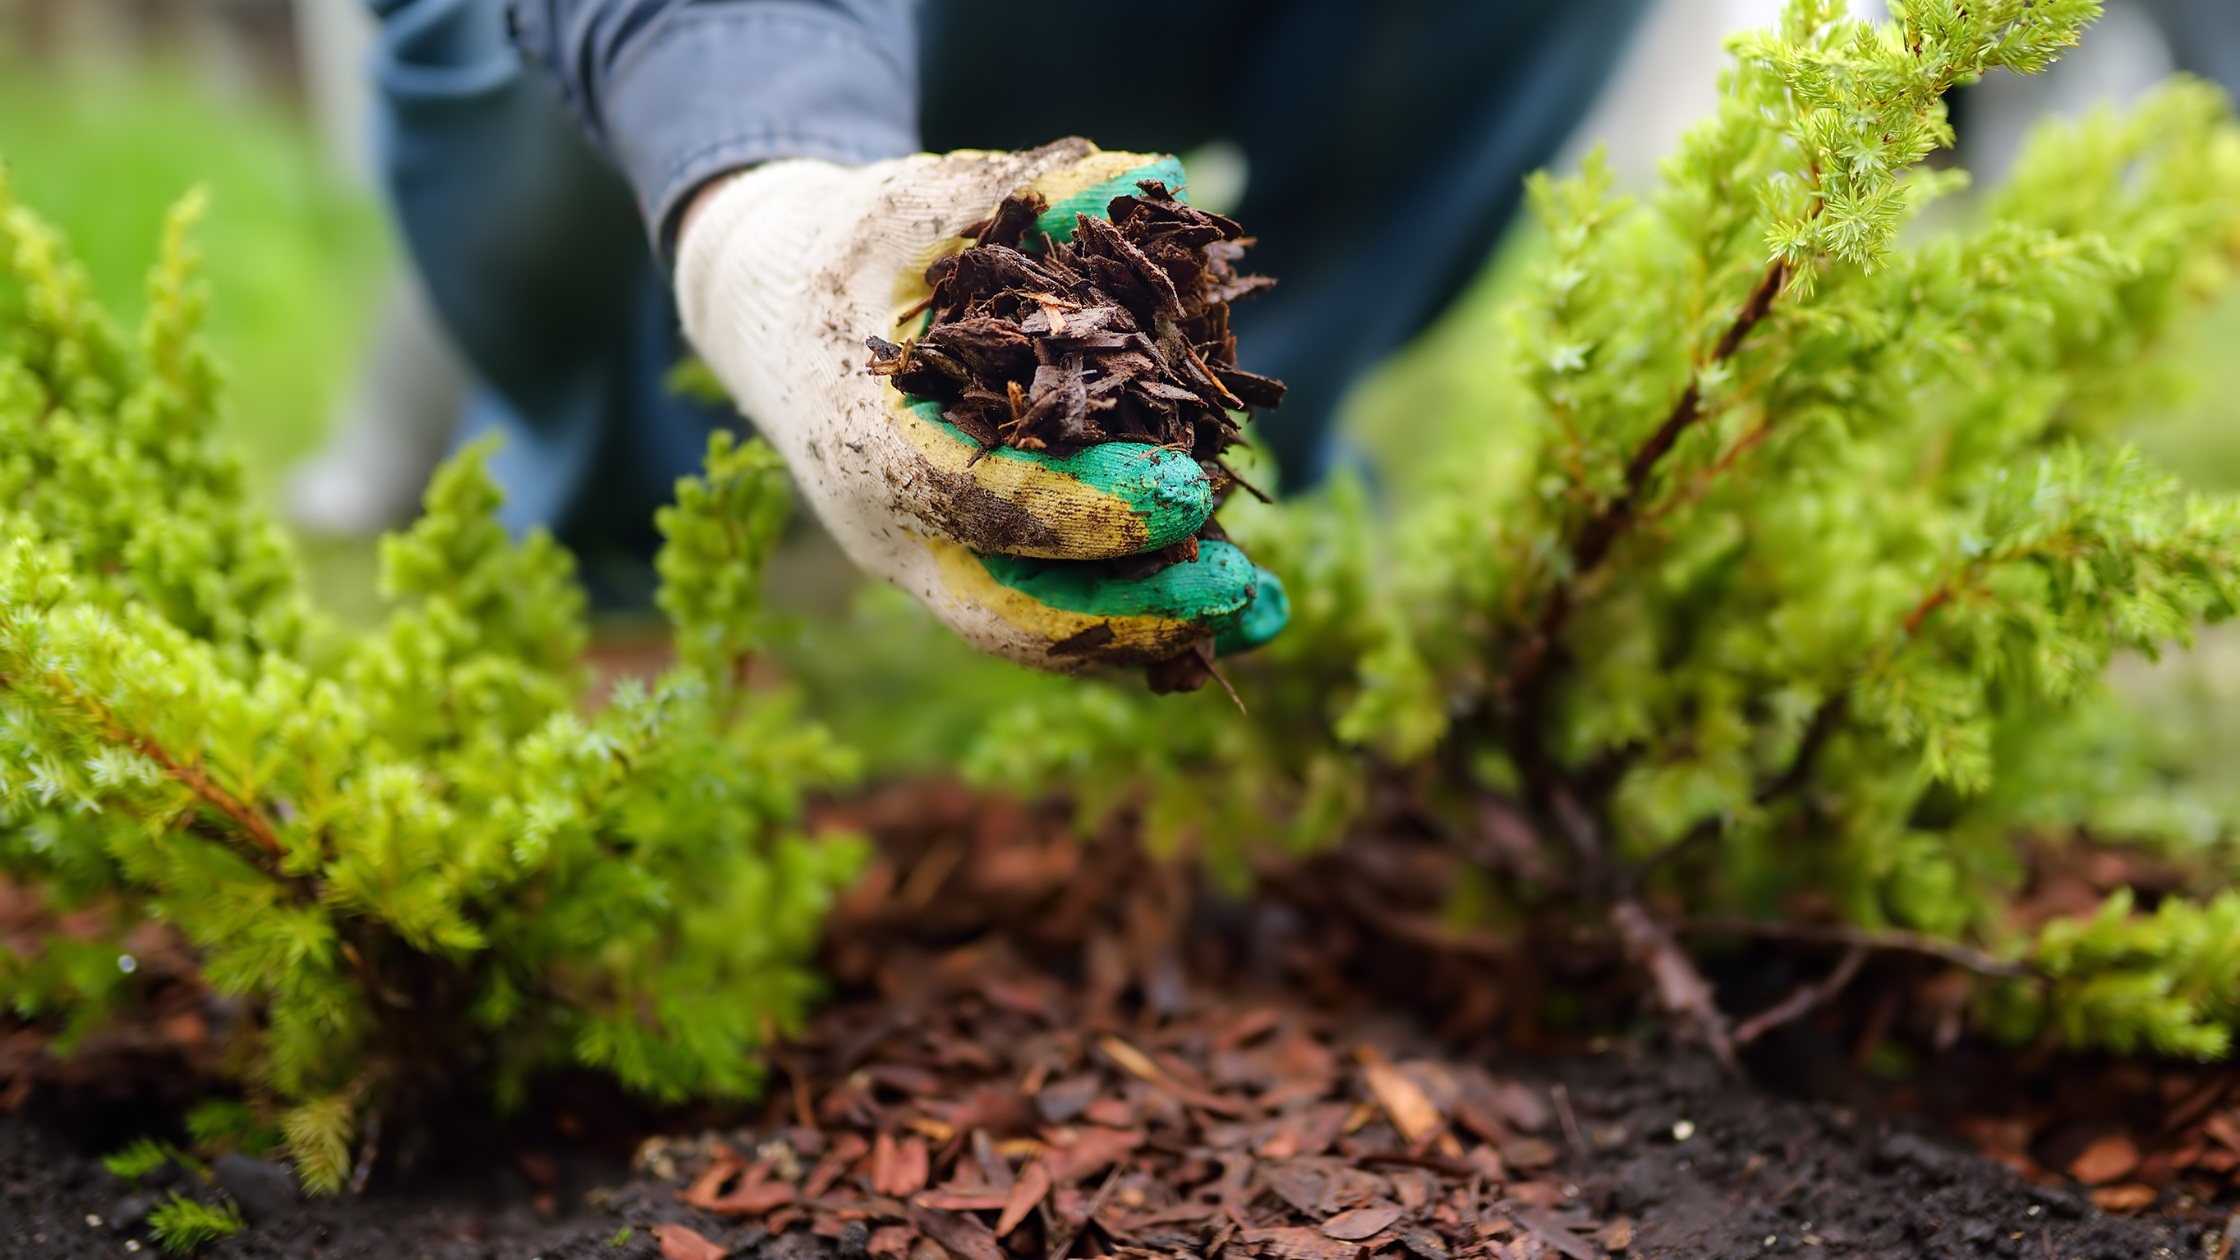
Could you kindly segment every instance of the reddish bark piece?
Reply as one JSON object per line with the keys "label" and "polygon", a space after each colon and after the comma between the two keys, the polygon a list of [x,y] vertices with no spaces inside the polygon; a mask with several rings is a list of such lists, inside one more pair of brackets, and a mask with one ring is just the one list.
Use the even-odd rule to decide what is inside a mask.
{"label": "reddish bark piece", "polygon": [[901,1141],[891,1168],[891,1178],[885,1192],[897,1198],[906,1198],[923,1188],[928,1180],[930,1169],[930,1155],[927,1141],[918,1135]]}
{"label": "reddish bark piece", "polygon": [[1250,1229],[1242,1232],[1242,1238],[1272,1260],[1353,1260],[1361,1250],[1361,1243],[1331,1238],[1313,1226],[1295,1226],[1266,1229]]}
{"label": "reddish bark piece", "polygon": [[920,1231],[935,1241],[956,1260],[1005,1260],[998,1246],[995,1234],[984,1224],[975,1218],[913,1204],[910,1209],[910,1218]]}
{"label": "reddish bark piece", "polygon": [[2140,1183],[2130,1183],[2121,1185],[2099,1187],[2090,1193],[2093,1203],[2104,1211],[2119,1213],[2134,1213],[2151,1206],[2160,1195],[2153,1187]]}
{"label": "reddish bark piece", "polygon": [[917,1236],[915,1229],[901,1223],[882,1226],[870,1234],[866,1247],[867,1253],[878,1260],[904,1260]]}
{"label": "reddish bark piece", "polygon": [[1403,1209],[1397,1204],[1381,1203],[1339,1212],[1321,1224],[1322,1232],[1333,1238],[1350,1241],[1363,1241],[1379,1233],[1394,1223],[1402,1214]]}
{"label": "reddish bark piece", "polygon": [[882,1131],[875,1135],[869,1159],[869,1175],[871,1187],[876,1193],[891,1194],[889,1187],[895,1180],[895,1167],[898,1155],[898,1145],[892,1134]]}
{"label": "reddish bark piece", "polygon": [[1480,1144],[1470,1148],[1466,1160],[1477,1173],[1484,1176],[1488,1181],[1497,1183],[1507,1181],[1509,1175],[1501,1155],[1488,1145]]}
{"label": "reddish bark piece", "polygon": [[944,1187],[919,1193],[911,1201],[916,1205],[947,1211],[973,1211],[996,1210],[1006,1207],[1009,1197],[1006,1192],[983,1187],[969,1189]]}
{"label": "reddish bark piece", "polygon": [[995,1229],[998,1238],[1008,1236],[1049,1192],[1055,1181],[1045,1161],[1038,1160],[1027,1166],[1013,1185],[1001,1209],[1001,1215]]}
{"label": "reddish bark piece", "polygon": [[1396,1195],[1403,1207],[1411,1212],[1423,1208],[1437,1192],[1437,1181],[1428,1171],[1411,1168],[1398,1170],[1388,1174],[1388,1179],[1392,1181]]}
{"label": "reddish bark piece", "polygon": [[741,1185],[729,1193],[703,1206],[708,1210],[722,1214],[753,1216],[762,1214],[794,1201],[798,1194],[797,1188],[790,1183],[779,1181],[753,1181],[743,1180]]}
{"label": "reddish bark piece", "polygon": [[1302,1159],[1274,1164],[1266,1168],[1262,1175],[1266,1185],[1297,1211],[1312,1214],[1316,1212],[1322,1196],[1325,1178],[1320,1169]]}
{"label": "reddish bark piece", "polygon": [[2233,1113],[2224,1112],[2211,1115],[2203,1124],[2202,1129],[2207,1136],[2236,1152],[2240,1152],[2240,1123],[2236,1123]]}
{"label": "reddish bark piece", "polygon": [[1274,1028],[1282,1020],[1283,1012],[1279,1007],[1265,1006],[1243,1013],[1225,1023],[1215,1035],[1212,1046],[1216,1050],[1227,1050],[1242,1046]]}
{"label": "reddish bark piece", "polygon": [[1084,1118],[1094,1123],[1110,1127],[1125,1128],[1134,1124],[1137,1118],[1133,1109],[1123,1100],[1116,1098],[1100,1098],[1091,1103],[1082,1113]]}
{"label": "reddish bark piece", "polygon": [[719,1146],[714,1157],[692,1184],[677,1195],[680,1200],[695,1207],[707,1207],[715,1201],[722,1186],[746,1167],[745,1162],[727,1148]]}
{"label": "reddish bark piece", "polygon": [[1451,1260],[1451,1252],[1437,1234],[1431,1230],[1422,1228],[1408,1228],[1400,1232],[1401,1240],[1406,1249],[1421,1260]]}
{"label": "reddish bark piece", "polygon": [[1318,1100],[1328,1094],[1334,1082],[1332,1077],[1316,1074],[1301,1074],[1285,1078],[1259,1096],[1255,1101],[1265,1110],[1279,1110],[1296,1102]]}
{"label": "reddish bark piece", "polygon": [[1413,1146],[1427,1141],[1443,1127],[1443,1119],[1423,1089],[1375,1050],[1364,1046],[1359,1054],[1368,1087],[1403,1139]]}
{"label": "reddish bark piece", "polygon": [[662,1256],[667,1260],[725,1260],[728,1251],[687,1226],[679,1224],[661,1224],[653,1227],[653,1231],[659,1242]]}
{"label": "reddish bark piece", "polygon": [[1033,1116],[1027,1099],[1015,1088],[1006,1084],[977,1086],[968,1091],[959,1103],[927,1102],[928,1109],[935,1112],[952,1131],[966,1132],[979,1128],[998,1135],[1026,1132],[1033,1125]]}
{"label": "reddish bark piece", "polygon": [[2097,1186],[2120,1180],[2134,1171],[2140,1163],[2140,1153],[2128,1136],[2112,1135],[2093,1142],[2069,1165],[2069,1173],[2079,1182],[2089,1186]]}
{"label": "reddish bark piece", "polygon": [[844,1132],[834,1138],[830,1148],[806,1178],[802,1187],[804,1198],[821,1198],[840,1177],[869,1152],[871,1144],[859,1135],[851,1132]]}
{"label": "reddish bark piece", "polygon": [[1121,1038],[1109,1035],[1100,1039],[1099,1046],[1112,1060],[1125,1070],[1182,1102],[1219,1115],[1234,1117],[1245,1114],[1245,1107],[1236,1100],[1213,1094],[1182,1081],[1143,1052]]}
{"label": "reddish bark piece", "polygon": [[1072,1130],[1072,1142],[1052,1141],[1052,1150],[1049,1156],[1052,1176],[1060,1183],[1074,1182],[1103,1170],[1141,1146],[1146,1136],[1142,1130],[1118,1130],[1094,1126],[1083,1126]]}

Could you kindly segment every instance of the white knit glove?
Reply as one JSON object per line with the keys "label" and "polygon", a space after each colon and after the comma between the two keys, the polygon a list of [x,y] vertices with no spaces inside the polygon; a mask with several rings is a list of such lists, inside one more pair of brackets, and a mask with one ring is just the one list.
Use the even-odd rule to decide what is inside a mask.
{"label": "white knit glove", "polygon": [[1102,151],[1072,139],[1024,153],[921,155],[852,168],[806,159],[767,164],[732,178],[697,204],[680,243],[675,285],[686,332],[745,414],[784,457],[818,518],[859,566],[908,590],[973,646],[1033,668],[1069,671],[1090,664],[1164,661],[1218,636],[1224,651],[1253,646],[1279,631],[1287,614],[1280,586],[1227,543],[1204,543],[1198,560],[1135,579],[1116,576],[1100,561],[1156,549],[1194,536],[1211,510],[1212,485],[1188,453],[1129,443],[1100,444],[1063,458],[1005,448],[985,454],[932,410],[911,408],[885,380],[867,373],[866,337],[900,341],[916,332],[929,262],[970,244],[958,232],[991,214],[1005,196],[1032,188],[1058,212],[1104,214],[1107,202],[1145,177],[1181,184],[1174,160]]}

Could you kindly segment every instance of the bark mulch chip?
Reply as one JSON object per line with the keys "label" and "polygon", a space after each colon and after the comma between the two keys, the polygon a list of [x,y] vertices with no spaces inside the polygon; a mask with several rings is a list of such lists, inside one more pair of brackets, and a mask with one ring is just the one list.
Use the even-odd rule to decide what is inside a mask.
{"label": "bark mulch chip", "polygon": [[[1504,1057],[1455,1012],[1498,1008],[1462,997],[1453,953],[1415,919],[1407,887],[1452,877],[1417,852],[1351,853],[1264,873],[1267,893],[1250,904],[1225,903],[1176,867],[1150,864],[1120,826],[1101,842],[1083,841],[1065,816],[924,785],[895,788],[827,815],[878,838],[878,859],[830,921],[825,961],[838,995],[775,1055],[761,1116],[644,1139],[628,1164],[589,1177],[557,1143],[521,1151],[479,1181],[370,1192],[363,1198],[263,1205],[249,1233],[208,1249],[209,1256],[539,1257],[798,1260],[1522,1260],[1758,1256],[2117,1258],[2226,1255],[2232,1197],[2194,1171],[2225,1165],[2233,1077],[2196,1071],[2187,1092],[2149,1079],[2162,1127],[2093,1100],[2074,1135],[2026,1126],[2017,1159],[1989,1161],[1869,1106],[1776,1095],[1649,1035],[1529,1059]],[[85,1157],[34,1102],[0,1121],[0,1256],[117,1256],[146,1238],[131,1191]],[[1811,1060],[1803,1025],[1759,1052]],[[1952,1089],[2014,1070],[2011,1057],[1954,1076]],[[2098,1195],[2124,1185],[2146,1186],[2153,1207]],[[1442,1036],[1425,1031],[1418,1012],[1450,1023]]]}

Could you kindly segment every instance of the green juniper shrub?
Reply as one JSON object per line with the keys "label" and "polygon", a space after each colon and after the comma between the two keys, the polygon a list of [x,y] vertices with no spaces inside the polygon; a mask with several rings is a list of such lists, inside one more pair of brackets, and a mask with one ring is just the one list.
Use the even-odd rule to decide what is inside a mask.
{"label": "green juniper shrub", "polygon": [[[1376,528],[1349,487],[1285,508],[1237,503],[1227,525],[1294,593],[1300,616],[1262,658],[1229,666],[1252,714],[1089,687],[1021,706],[990,725],[970,761],[981,781],[1034,789],[1056,779],[1099,808],[1135,802],[1157,836],[1195,844],[1232,869],[1256,846],[1321,844],[1379,821],[1378,800],[1404,801],[1409,825],[1469,836],[1495,815],[1525,821],[1556,884],[1495,871],[1458,893],[1454,914],[1488,926],[1517,921],[1499,910],[1560,895],[1636,961],[1667,1009],[1723,1049],[1727,1026],[1678,937],[1707,923],[1932,954],[1973,964],[1978,1020],[2005,1036],[2203,1056],[2225,1053],[2240,1013],[2240,895],[2216,875],[2144,912],[2119,895],[2088,919],[2015,926],[2025,837],[2059,834],[2182,844],[2161,784],[2126,749],[2102,676],[2117,653],[2159,654],[2233,612],[2240,595],[2240,504],[2188,492],[2109,434],[2168,382],[2149,356],[2240,262],[2240,130],[2218,92],[2180,80],[2131,111],[2045,125],[2008,182],[1949,230],[1908,221],[1966,180],[1919,164],[1950,137],[1941,94],[1994,69],[2040,70],[2098,14],[2087,0],[1899,0],[1885,25],[1852,21],[1830,0],[1791,0],[1778,28],[1736,37],[1718,108],[1666,163],[1661,187],[1639,201],[1615,196],[1601,162],[1529,189],[1545,235],[1499,351],[1516,375],[1522,422],[1429,423],[1445,475]],[[1812,924],[1783,919],[1810,904],[1834,909]],[[2229,847],[2197,865],[2230,872]]]}
{"label": "green juniper shrub", "polygon": [[[583,602],[569,557],[546,536],[507,539],[480,446],[451,461],[429,490],[424,518],[382,548],[387,621],[361,636],[344,635],[309,612],[289,546],[245,494],[240,466],[213,441],[221,384],[197,342],[203,303],[187,239],[197,200],[172,215],[138,342],[115,332],[55,235],[0,190],[0,874],[34,884],[58,907],[98,910],[109,933],[0,956],[0,989],[19,1017],[50,1022],[65,1053],[126,993],[118,964],[125,933],[152,918],[192,944],[209,985],[248,1012],[230,1035],[245,1102],[197,1110],[198,1136],[235,1149],[261,1149],[275,1125],[307,1186],[331,1190],[346,1180],[363,1118],[427,1110],[473,1085],[514,1101],[533,1071],[572,1063],[598,1067],[656,1098],[739,1095],[758,1084],[757,1046],[795,1023],[817,986],[807,963],[825,905],[858,865],[860,845],[801,832],[801,794],[852,775],[852,757],[782,695],[745,687],[744,663],[766,633],[756,582],[782,524],[788,492],[773,454],[720,436],[661,524],[669,539],[659,563],[681,660],[652,686],[624,682],[589,714]],[[188,1203],[159,1232],[207,1242],[225,1223]]]}

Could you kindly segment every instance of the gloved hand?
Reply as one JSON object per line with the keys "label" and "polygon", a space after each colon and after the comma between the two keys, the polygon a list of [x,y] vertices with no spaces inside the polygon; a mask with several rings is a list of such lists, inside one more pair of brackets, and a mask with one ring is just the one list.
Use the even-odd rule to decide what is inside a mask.
{"label": "gloved hand", "polygon": [[1063,457],[1004,448],[985,453],[929,403],[915,406],[867,368],[866,337],[899,341],[917,332],[928,263],[969,244],[959,231],[991,214],[1005,195],[1032,189],[1049,202],[1042,228],[1070,234],[1076,212],[1103,216],[1108,202],[1146,177],[1182,185],[1174,159],[1106,152],[1074,139],[1024,153],[921,155],[853,168],[807,159],[762,165],[704,193],[684,222],[675,283],[687,335],[759,430],[781,452],[819,519],[857,565],[908,590],[973,646],[1036,669],[1070,671],[1091,663],[1164,662],[1210,640],[1223,652],[1255,647],[1281,630],[1289,611],[1280,583],[1227,542],[1202,542],[1198,558],[1137,577],[1108,562],[1193,538],[1210,514],[1214,487],[1188,453],[1132,443],[1097,444]]}

